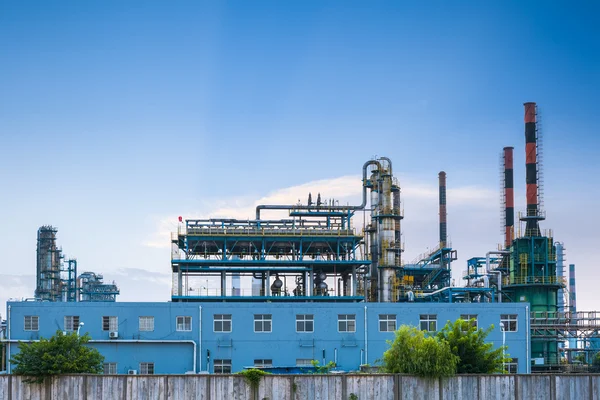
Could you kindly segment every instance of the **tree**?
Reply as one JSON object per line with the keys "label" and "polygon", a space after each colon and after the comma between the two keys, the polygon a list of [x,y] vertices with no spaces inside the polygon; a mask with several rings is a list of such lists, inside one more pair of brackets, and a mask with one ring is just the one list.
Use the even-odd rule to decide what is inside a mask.
{"label": "tree", "polygon": [[510,359],[506,356],[503,359],[503,347],[495,349],[492,343],[486,343],[485,339],[494,328],[493,324],[486,330],[475,328],[474,319],[470,321],[459,319],[453,323],[449,320],[442,330],[437,334],[437,338],[448,343],[452,353],[459,359],[457,366],[457,374],[463,374],[468,373],[477,374],[494,373],[503,372],[503,363]]}
{"label": "tree", "polygon": [[455,375],[458,357],[452,354],[448,343],[434,336],[428,336],[423,332],[412,326],[402,325],[395,333],[395,337],[394,341],[386,341],[391,347],[383,353],[382,368],[385,372],[392,373],[403,373],[425,377],[443,377]]}
{"label": "tree", "polygon": [[41,338],[39,342],[23,343],[18,344],[20,352],[9,361],[16,366],[13,370],[14,374],[31,376],[28,382],[42,383],[46,378],[53,375],[75,373],[87,373],[98,374],[102,372],[104,357],[95,349],[86,346],[90,339],[89,335],[79,336],[75,332],[66,334],[58,330],[55,335],[49,339]]}

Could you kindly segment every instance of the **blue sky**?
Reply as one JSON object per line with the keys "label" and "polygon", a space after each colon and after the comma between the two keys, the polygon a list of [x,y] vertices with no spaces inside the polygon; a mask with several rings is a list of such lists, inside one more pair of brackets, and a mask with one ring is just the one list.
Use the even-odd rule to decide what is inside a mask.
{"label": "blue sky", "polygon": [[[277,199],[285,188],[305,189],[312,182],[358,175],[363,162],[375,155],[390,156],[403,185],[406,217],[404,228],[408,259],[435,243],[437,210],[426,201],[441,169],[448,173],[448,184],[471,203],[448,200],[450,232],[461,257],[457,272],[465,267],[464,260],[494,248],[501,241],[498,205],[498,156],[503,146],[515,145],[517,208],[523,209],[524,175],[523,101],[538,102],[544,134],[547,226],[568,248],[567,260],[578,265],[580,309],[600,309],[592,282],[600,278],[593,260],[599,237],[598,199],[600,104],[600,30],[596,21],[600,7],[588,1],[568,6],[543,2],[298,2],[10,1],[0,1],[0,210],[1,232],[0,298],[32,295],[34,285],[36,229],[44,223],[59,227],[59,240],[67,254],[78,257],[82,269],[96,270],[121,283],[124,300],[166,300],[169,295],[169,247],[152,246],[173,216],[246,212],[257,199]],[[355,202],[355,194],[323,193]],[[154,284],[156,291],[139,289]]]}

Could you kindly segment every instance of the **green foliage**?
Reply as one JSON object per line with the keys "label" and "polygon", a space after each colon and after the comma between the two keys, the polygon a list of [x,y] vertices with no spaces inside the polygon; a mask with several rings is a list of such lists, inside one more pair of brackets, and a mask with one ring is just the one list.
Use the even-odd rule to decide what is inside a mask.
{"label": "green foliage", "polygon": [[585,364],[586,362],[586,357],[584,353],[582,352],[581,352],[574,357],[574,361],[576,361],[582,364]]}
{"label": "green foliage", "polygon": [[434,336],[426,336],[424,332],[419,330],[415,327],[403,325],[395,332],[395,337],[394,341],[388,341],[390,348],[383,354],[382,367],[383,371],[390,373],[402,373],[433,378],[450,376],[455,374],[458,361],[458,357],[452,354],[448,343]]}
{"label": "green foliage", "polygon": [[58,330],[55,335],[49,339],[42,338],[39,342],[25,343],[19,343],[19,352],[9,361],[16,366],[13,370],[14,374],[31,376],[25,382],[36,383],[44,382],[45,378],[53,375],[86,373],[97,374],[102,373],[104,357],[95,349],[86,346],[90,339],[89,335],[79,336],[75,332],[66,334]]}
{"label": "green foliage", "polygon": [[358,400],[358,396],[354,393],[350,393],[349,398],[347,399],[352,400]]}
{"label": "green foliage", "polygon": [[500,373],[504,372],[503,367],[503,362],[509,362],[510,358],[506,354],[503,360],[503,348],[494,349],[493,343],[486,343],[485,339],[493,329],[493,325],[484,331],[483,329],[477,329],[474,325],[475,320],[466,321],[458,318],[453,324],[450,320],[437,335],[438,339],[448,343],[453,354],[459,358],[457,369],[457,374],[477,374]]}
{"label": "green foliage", "polygon": [[251,368],[252,369],[249,369],[238,372],[238,374],[243,375],[245,379],[252,388],[253,389],[257,389],[261,379],[264,376],[270,374],[270,373],[263,371],[263,370]]}
{"label": "green foliage", "polygon": [[318,374],[326,374],[330,372],[330,370],[336,367],[336,365],[333,361],[329,361],[326,365],[322,366],[319,365],[319,361],[317,360],[312,360],[311,363],[315,369],[315,373]]}
{"label": "green foliage", "polygon": [[596,353],[592,361],[592,365],[595,367],[600,367],[600,352],[599,352],[597,353]]}

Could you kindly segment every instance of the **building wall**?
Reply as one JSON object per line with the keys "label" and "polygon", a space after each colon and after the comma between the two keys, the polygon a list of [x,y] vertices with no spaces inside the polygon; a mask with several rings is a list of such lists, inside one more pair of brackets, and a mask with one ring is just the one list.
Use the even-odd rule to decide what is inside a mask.
{"label": "building wall", "polygon": [[[375,364],[387,348],[386,340],[394,340],[393,332],[379,332],[379,314],[395,314],[396,328],[403,324],[419,326],[420,314],[436,315],[438,331],[450,320],[454,321],[464,314],[477,314],[479,327],[486,328],[493,324],[494,328],[487,338],[497,346],[502,345],[502,334],[499,328],[500,314],[517,314],[517,332],[506,332],[505,339],[510,356],[518,359],[518,373],[527,373],[529,333],[527,329],[527,304],[521,303],[266,303],[129,303],[122,302],[86,303],[11,302],[8,307],[10,340],[37,340],[41,337],[50,337],[58,330],[64,330],[64,316],[78,316],[84,324],[79,333],[89,333],[92,338],[92,345],[100,350],[108,362],[117,362],[117,373],[126,373],[131,369],[139,371],[141,362],[154,362],[154,373],[167,374],[204,371],[214,372],[214,360],[231,360],[232,372],[254,365],[254,360],[272,360],[275,367],[295,367],[298,359],[316,359],[322,364],[336,360],[339,369],[346,371],[357,370],[361,363]],[[296,314],[313,314],[315,330],[311,333],[296,333]],[[230,333],[214,332],[214,314],[232,314],[232,329]],[[254,332],[254,314],[270,314],[272,318],[272,332]],[[109,331],[103,331],[103,316],[118,316],[118,339],[109,339]],[[355,332],[338,332],[338,318],[340,314],[355,315]],[[154,316],[154,331],[139,331],[139,316]],[[39,330],[34,332],[24,330],[25,316],[38,316]],[[178,331],[175,324],[178,316],[191,318],[191,331]],[[11,343],[10,354],[18,351],[16,343]]]}

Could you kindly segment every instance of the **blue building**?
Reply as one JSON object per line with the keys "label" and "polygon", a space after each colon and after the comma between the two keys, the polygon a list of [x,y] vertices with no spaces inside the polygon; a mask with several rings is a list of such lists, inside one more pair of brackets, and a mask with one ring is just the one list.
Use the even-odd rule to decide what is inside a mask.
{"label": "blue building", "polygon": [[394,339],[393,331],[403,324],[413,325],[429,331],[438,331],[449,320],[453,321],[459,318],[476,318],[479,327],[486,328],[493,324],[495,328],[488,338],[497,346],[502,345],[501,321],[505,324],[505,342],[514,364],[510,366],[512,372],[529,373],[529,334],[527,304],[517,303],[398,303],[305,303],[300,305],[293,303],[142,303],[100,302],[78,303],[28,302],[10,302],[8,306],[8,334],[11,356],[18,352],[16,341],[29,341],[51,336],[57,331],[78,331],[91,334],[91,344],[105,356],[105,372],[122,374],[131,373],[180,374],[190,372],[225,373],[239,371],[246,367],[293,367],[310,365],[312,359],[324,364],[333,360],[341,371],[358,370],[361,364],[375,364],[387,348],[386,341]]}
{"label": "blue building", "polygon": [[[499,347],[505,342],[514,361],[506,367],[512,372],[530,373],[529,303],[497,303],[496,289],[489,286],[489,279],[476,279],[469,287],[457,288],[450,284],[451,264],[457,257],[446,236],[446,174],[440,172],[440,244],[407,264],[402,255],[400,186],[392,173],[392,162],[383,157],[363,164],[363,200],[359,206],[341,205],[333,199],[325,200],[318,194],[314,202],[310,193],[307,204],[281,205],[258,205],[255,220],[218,219],[181,221],[171,240],[172,294],[169,303],[84,302],[76,298],[71,302],[50,301],[12,302],[8,304],[7,333],[8,354],[15,355],[17,341],[30,341],[53,335],[57,330],[87,332],[93,337],[91,342],[106,358],[105,373],[229,373],[253,366],[293,371],[316,360],[323,364],[333,361],[342,371],[354,371],[364,364],[377,364],[399,325],[413,325],[435,333],[449,321],[475,318],[480,328],[495,327],[488,339]],[[287,212],[287,218],[261,219],[261,212]],[[363,212],[362,226],[354,226],[356,212]],[[210,288],[209,281],[219,283]]]}

